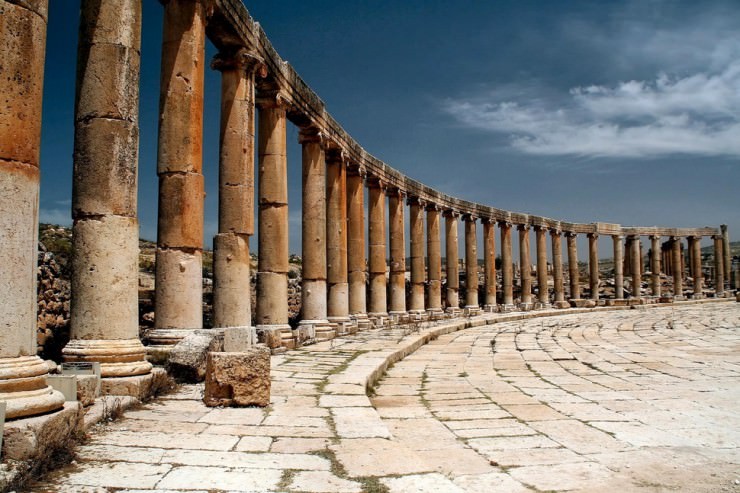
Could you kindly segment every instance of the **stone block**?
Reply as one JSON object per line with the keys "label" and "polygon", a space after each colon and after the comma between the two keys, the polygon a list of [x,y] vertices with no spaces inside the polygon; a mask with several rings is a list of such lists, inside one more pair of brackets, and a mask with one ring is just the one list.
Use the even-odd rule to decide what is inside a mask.
{"label": "stone block", "polygon": [[270,399],[270,350],[263,346],[255,346],[247,351],[238,353],[212,352],[208,353],[204,403],[208,406],[244,406],[255,405],[263,407],[269,405]]}
{"label": "stone block", "polygon": [[222,351],[224,347],[224,333],[220,330],[212,330],[198,329],[191,332],[171,349],[166,366],[168,373],[178,381],[191,383],[202,382],[206,375],[206,360],[209,352]]}
{"label": "stone block", "polygon": [[257,339],[256,330],[252,327],[228,327],[223,329],[223,352],[242,352],[248,350],[257,343]]}
{"label": "stone block", "polygon": [[594,300],[588,299],[572,299],[570,300],[569,301],[571,306],[575,308],[592,308],[596,306],[596,302]]}
{"label": "stone block", "polygon": [[55,390],[63,394],[66,402],[73,402],[77,401],[77,378],[73,375],[47,375],[46,380],[47,384]]}
{"label": "stone block", "polygon": [[95,375],[77,375],[77,399],[83,407],[87,407],[93,404],[96,398],[100,395],[101,383],[101,379]]}
{"label": "stone block", "polygon": [[76,402],[66,402],[62,410],[45,415],[15,420],[5,423],[2,444],[2,456],[4,460],[9,459],[22,461],[31,460],[37,460],[42,461],[49,458],[56,450],[66,447],[70,440],[81,426],[82,414],[82,407]]}
{"label": "stone block", "polygon": [[120,396],[130,396],[140,400],[145,400],[151,396],[156,383],[164,377],[165,371],[161,369],[154,369],[149,374],[126,377],[106,378],[101,379],[101,395]]}

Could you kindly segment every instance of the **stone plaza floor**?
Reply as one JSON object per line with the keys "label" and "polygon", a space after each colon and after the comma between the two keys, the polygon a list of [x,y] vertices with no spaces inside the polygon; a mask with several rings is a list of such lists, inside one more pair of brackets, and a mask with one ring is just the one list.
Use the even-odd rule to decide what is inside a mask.
{"label": "stone plaza floor", "polygon": [[[76,461],[30,487],[32,492],[273,491],[308,492],[411,492],[646,491],[740,491],[740,302],[719,302],[611,311],[589,311],[519,320],[519,315],[486,315],[467,321],[472,327],[450,332],[467,322],[450,327],[373,330],[272,357],[272,405],[267,408],[208,408],[201,404],[202,386],[183,386],[175,393],[128,412],[120,420],[95,428],[87,442],[78,448]],[[388,369],[367,395],[365,386]]]}

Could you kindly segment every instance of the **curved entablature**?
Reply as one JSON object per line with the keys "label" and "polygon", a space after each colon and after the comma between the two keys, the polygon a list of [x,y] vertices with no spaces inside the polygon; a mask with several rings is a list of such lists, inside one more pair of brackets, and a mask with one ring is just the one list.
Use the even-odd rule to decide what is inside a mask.
{"label": "curved entablature", "polygon": [[275,85],[291,107],[287,117],[300,127],[314,126],[336,146],[345,152],[348,162],[364,167],[368,175],[411,196],[435,203],[443,210],[455,211],[461,214],[469,214],[480,218],[519,225],[536,226],[553,230],[579,234],[646,236],[656,235],[689,237],[694,236],[711,236],[720,234],[719,228],[707,228],[623,227],[617,224],[599,223],[578,223],[562,222],[555,219],[518,212],[512,212],[452,197],[407,176],[370,154],[358,144],[326,110],[324,102],[316,95],[291,66],[280,57],[260,25],[252,19],[241,0],[214,0],[212,17],[209,24],[217,24],[219,29],[210,29],[211,39],[222,48],[234,44],[246,46],[263,59],[269,73],[267,82]]}

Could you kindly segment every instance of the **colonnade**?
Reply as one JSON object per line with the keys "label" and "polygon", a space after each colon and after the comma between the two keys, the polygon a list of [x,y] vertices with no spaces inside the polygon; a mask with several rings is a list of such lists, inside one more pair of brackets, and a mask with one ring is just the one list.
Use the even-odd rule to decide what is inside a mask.
{"label": "colonnade", "polygon": [[[703,294],[700,238],[713,236],[715,251],[715,293],[721,295],[730,270],[728,229],[631,228],[601,223],[577,224],[502,210],[456,199],[418,183],[365,152],[327,113],[321,101],[277,53],[239,0],[166,0],[164,10],[157,165],[159,197],[156,261],[155,325],[143,342],[164,351],[203,324],[202,279],[204,184],[202,155],[206,33],[220,51],[210,66],[221,73],[218,232],[214,239],[214,327],[252,327],[273,347],[294,347],[309,339],[327,339],[369,327],[498,311],[577,307],[582,300],[576,237],[588,235],[590,306],[600,303],[599,235],[612,235],[615,261],[615,300],[624,300],[626,290],[621,260],[626,252],[630,260],[630,298],[643,299],[641,237],[651,237],[653,270],[650,297],[666,298],[661,291],[659,238],[673,238],[672,265],[681,265],[680,238],[691,238],[694,298]],[[82,0],[75,124],[71,340],[63,352],[65,361],[100,361],[105,379],[146,378],[152,368],[138,332],[138,224],[137,215],[139,77],[142,0]],[[35,273],[38,218],[40,125],[47,1],[7,0],[1,17],[0,44],[4,68],[17,77],[0,77],[0,89],[10,110],[0,114],[0,217],[4,266],[0,273],[0,398],[9,402],[8,418],[39,414],[61,408],[63,397],[45,384],[47,365],[36,356],[36,292]],[[288,320],[288,192],[287,125],[298,125],[302,157],[302,240],[303,268],[301,321],[293,328]],[[250,313],[250,239],[255,230],[255,215],[258,223],[257,301],[255,314]],[[682,269],[673,268],[674,299],[684,297]],[[460,281],[458,228],[463,221],[464,286]],[[519,271],[516,279],[511,236],[515,227],[519,244]],[[442,276],[441,219],[445,218],[446,276]],[[535,279],[532,275],[530,234],[535,229]],[[483,236],[482,284],[479,274],[478,234]],[[496,225],[499,229],[500,274],[497,267]],[[567,240],[567,271],[563,259],[562,236]]]}

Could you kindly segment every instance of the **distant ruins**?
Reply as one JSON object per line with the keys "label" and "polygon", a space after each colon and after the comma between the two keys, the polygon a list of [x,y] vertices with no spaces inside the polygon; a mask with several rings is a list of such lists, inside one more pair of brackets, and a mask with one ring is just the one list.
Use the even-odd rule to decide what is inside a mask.
{"label": "distant ruins", "polygon": [[[602,223],[579,224],[504,210],[451,197],[410,178],[369,154],[327,112],[322,101],[275,51],[263,30],[249,15],[241,0],[163,0],[164,11],[158,159],[159,209],[156,266],[155,327],[140,341],[137,304],[138,247],[137,188],[141,0],[82,0],[75,116],[73,215],[74,251],[71,292],[71,340],[63,351],[65,362],[100,362],[104,393],[139,395],[153,377],[146,351],[164,353],[192,330],[202,328],[202,270],[204,187],[202,168],[203,101],[206,35],[220,50],[210,66],[222,74],[218,233],[214,239],[214,327],[256,327],[260,340],[273,349],[297,347],[307,341],[329,339],[374,326],[475,315],[480,312],[669,302],[711,294],[720,298],[732,289],[728,228],[631,227]],[[42,92],[48,0],[5,0],[0,18],[0,92],[7,101],[0,115],[0,256],[0,400],[7,402],[6,420],[19,420],[63,409],[65,398],[47,384],[48,364],[36,355],[36,281]],[[288,324],[288,224],[286,130],[288,122],[300,128],[303,178],[302,229],[302,319],[296,328]],[[446,238],[446,259],[458,259],[458,221],[463,221],[467,286],[478,286],[477,239],[482,228],[485,290],[481,300],[476,289],[467,289],[465,299],[460,301],[459,262],[446,262],[446,288],[443,293],[441,234]],[[612,237],[615,258],[614,299],[599,299],[598,236]],[[576,245],[577,235],[589,236],[590,298],[581,298]],[[254,231],[255,215],[259,225],[257,303],[253,318],[250,306],[249,240]],[[716,263],[712,280],[703,278],[699,241],[710,236],[714,242]],[[515,298],[511,232],[518,233],[521,297]],[[642,236],[650,238],[649,289],[643,293]],[[497,286],[495,235],[500,233],[501,285]],[[531,279],[530,231],[534,231],[536,276]],[[673,275],[673,292],[662,291],[660,273]],[[406,239],[405,209],[410,207],[410,238]],[[255,211],[255,144],[259,167]],[[368,219],[365,223],[364,187],[368,187]],[[406,296],[406,270],[410,270],[411,294]],[[688,263],[681,251],[687,240]]]}

